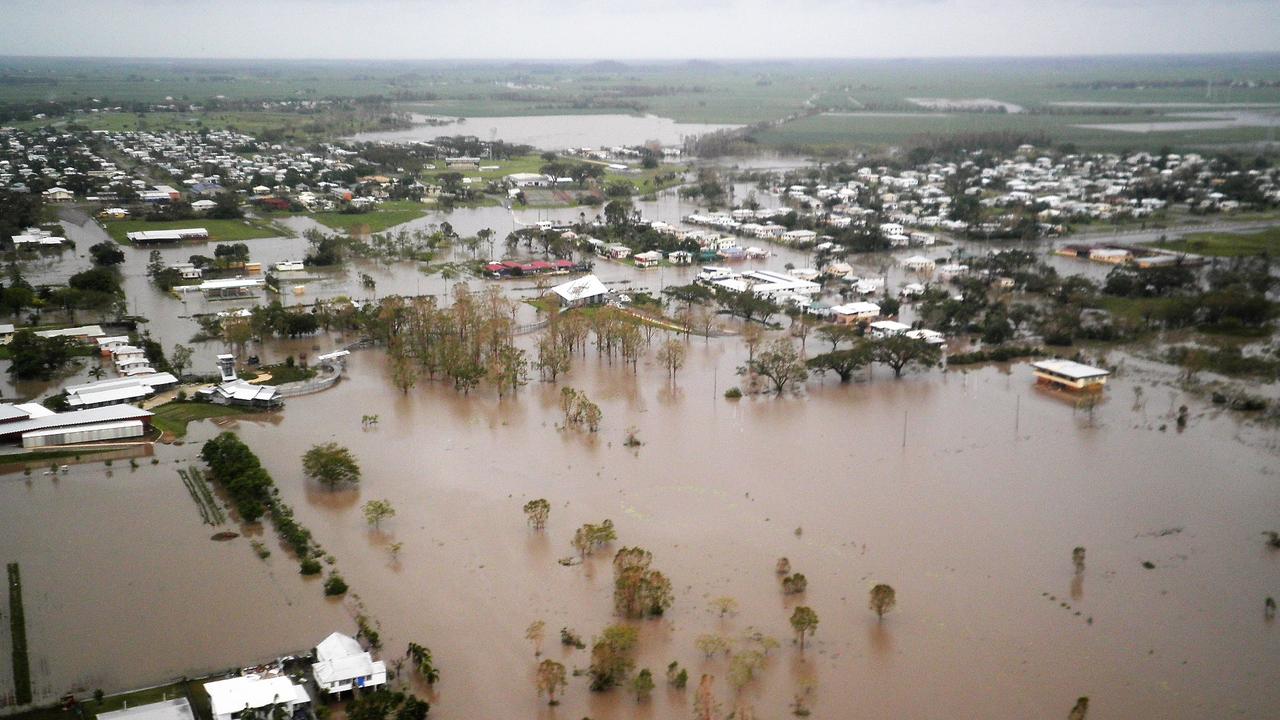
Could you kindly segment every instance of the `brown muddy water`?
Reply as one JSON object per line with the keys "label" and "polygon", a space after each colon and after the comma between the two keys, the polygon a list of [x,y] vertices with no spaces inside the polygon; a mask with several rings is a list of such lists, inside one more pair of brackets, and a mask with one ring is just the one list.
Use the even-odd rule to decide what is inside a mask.
{"label": "brown muddy water", "polygon": [[[1272,718],[1280,704],[1280,628],[1263,620],[1263,599],[1280,594],[1280,554],[1265,549],[1261,531],[1280,528],[1277,432],[1218,414],[1134,367],[1117,376],[1091,418],[1062,397],[1036,390],[1027,366],[918,374],[896,381],[883,369],[848,387],[814,378],[801,396],[723,399],[745,354],[737,340],[693,340],[686,367],[672,383],[650,358],[637,372],[587,356],[564,380],[601,404],[605,420],[598,435],[559,429],[558,386],[536,382],[505,400],[426,383],[404,395],[390,387],[381,351],[357,352],[345,381],[325,393],[290,400],[278,424],[243,421],[234,425],[272,472],[284,497],[326,548],[382,630],[390,660],[411,640],[430,646],[443,675],[431,696],[435,718],[687,718],[697,677],[711,672],[726,713],[734,703],[726,658],[704,659],[693,645],[699,633],[760,630],[783,641],[742,695],[762,718],[785,717],[795,689],[812,681],[815,718],[1062,718],[1082,694],[1091,697],[1090,718]],[[215,544],[175,471],[218,427],[197,422],[186,446],[156,448],[161,464],[137,469],[78,466],[56,479],[0,477],[0,542],[6,560],[21,562],[36,685],[47,694],[72,686],[122,688],[303,649],[335,630],[354,631],[349,604],[326,600],[269,535],[270,559],[258,560],[244,538]],[[612,621],[610,551],[575,568],[558,565],[578,524],[613,519],[622,545],[643,545],[674,584],[676,603],[663,619],[642,622],[638,667],[653,668],[659,687],[645,704],[622,692],[588,693],[585,678],[572,678],[562,706],[550,710],[534,691],[535,656],[523,630],[535,618],[547,621],[546,654],[572,668],[586,668],[589,654],[558,645],[558,628],[569,626],[588,640]],[[312,444],[330,439],[351,447],[365,470],[359,490],[328,493],[301,478],[299,457]],[[813,607],[821,623],[803,653],[792,643],[788,617],[798,603]],[[773,571],[780,555],[810,579],[807,594],[784,598]],[[879,623],[867,607],[867,590],[881,581],[897,588],[899,606]],[[361,502],[389,498],[399,514],[372,533],[360,515]],[[545,533],[527,529],[520,507],[538,496],[554,506]],[[674,659],[695,678],[687,692],[669,690],[660,677]],[[739,614],[722,620],[707,608],[711,598],[736,597]],[[1182,402],[1192,406],[1190,427],[1178,434],[1171,419]],[[1076,577],[1070,555],[1075,546],[1087,547],[1086,570]],[[644,445],[634,450],[621,445],[631,425]],[[398,563],[386,551],[391,541],[405,544]],[[379,426],[361,430],[364,414],[379,414]]]}

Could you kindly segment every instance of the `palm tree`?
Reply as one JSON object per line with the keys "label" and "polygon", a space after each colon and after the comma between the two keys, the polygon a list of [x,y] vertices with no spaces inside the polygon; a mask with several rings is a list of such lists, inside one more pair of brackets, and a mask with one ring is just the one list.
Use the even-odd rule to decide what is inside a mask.
{"label": "palm tree", "polygon": [[96,380],[100,380],[105,374],[105,371],[100,363],[99,365],[95,366],[89,370],[88,374]]}

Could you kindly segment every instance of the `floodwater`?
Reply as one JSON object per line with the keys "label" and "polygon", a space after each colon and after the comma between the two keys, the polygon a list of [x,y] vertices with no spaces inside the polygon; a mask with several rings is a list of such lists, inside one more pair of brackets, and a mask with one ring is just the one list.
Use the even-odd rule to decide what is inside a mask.
{"label": "floodwater", "polygon": [[[1091,718],[1269,717],[1280,704],[1280,628],[1263,621],[1263,598],[1280,593],[1280,553],[1266,551],[1260,532],[1277,526],[1279,437],[1183,396],[1138,364],[1126,365],[1091,416],[1060,396],[1036,389],[1026,365],[909,375],[900,380],[878,367],[864,383],[812,379],[801,396],[723,399],[746,352],[739,341],[693,339],[686,366],[671,383],[649,355],[637,371],[587,355],[561,382],[585,391],[604,411],[599,434],[559,430],[558,386],[534,381],[512,399],[425,383],[403,395],[391,387],[381,350],[356,352],[347,379],[323,394],[291,399],[276,423],[239,422],[238,433],[260,455],[302,523],[311,529],[381,627],[390,660],[412,640],[431,647],[443,676],[431,697],[433,718],[662,718],[687,716],[694,691],[669,691],[660,676],[675,659],[695,678],[711,672],[726,713],[734,701],[725,658],[704,659],[693,644],[701,632],[739,636],[752,627],[783,641],[742,695],[761,717],[784,717],[796,688],[816,682],[811,704],[817,717],[1061,718],[1082,694],[1091,697]],[[174,469],[219,428],[200,422],[184,447],[157,447],[160,464],[136,469],[82,466],[57,479],[0,477],[0,544],[22,567],[36,686],[56,693],[68,685],[114,689],[310,646],[333,630],[354,631],[343,604],[323,599],[317,582],[302,580],[272,536],[270,559],[260,562],[243,539],[213,544]],[[641,705],[621,691],[593,695],[574,677],[559,709],[548,709],[533,690],[534,652],[523,631],[535,618],[547,621],[546,655],[584,669],[589,655],[557,644],[558,628],[571,627],[589,642],[612,618],[610,552],[573,568],[560,565],[575,527],[607,518],[616,523],[620,546],[642,545],[672,581],[676,603],[663,619],[642,622],[638,666],[652,668],[660,681],[652,699]],[[301,478],[299,457],[311,444],[331,440],[350,446],[365,470],[359,490],[327,493]],[[821,622],[803,654],[792,642],[787,618],[798,603],[813,607]],[[804,597],[784,598],[773,569],[779,555],[810,580]],[[897,588],[899,606],[879,623],[866,606],[868,589],[881,581]],[[389,498],[399,513],[373,533],[359,516],[361,502]],[[545,533],[527,529],[520,507],[539,496],[554,507]],[[706,608],[719,595],[737,598],[739,614],[722,620]],[[1175,433],[1172,416],[1183,402],[1192,407],[1190,427]],[[1070,552],[1087,547],[1086,570],[1075,575]],[[642,448],[623,447],[627,427],[636,427]],[[398,563],[388,557],[390,542],[404,543]],[[365,414],[380,415],[378,427],[361,430]]]}
{"label": "floodwater", "polygon": [[1074,127],[1133,133],[1211,130],[1247,127],[1266,128],[1280,127],[1280,114],[1264,112],[1228,111],[1226,112],[1195,112],[1172,114],[1163,117],[1187,118],[1183,120],[1165,120],[1148,122],[1081,124]]}
{"label": "floodwater", "polygon": [[351,139],[357,141],[383,141],[396,142],[429,141],[442,136],[472,135],[485,139],[497,138],[509,143],[530,145],[543,150],[555,150],[641,144],[654,141],[667,145],[678,145],[691,137],[725,129],[735,129],[742,126],[732,124],[680,123],[668,118],[651,115],[604,114],[600,115],[546,115],[461,118],[459,122],[442,125],[426,124],[428,116],[414,115],[415,126],[404,130],[369,132],[354,135]]}

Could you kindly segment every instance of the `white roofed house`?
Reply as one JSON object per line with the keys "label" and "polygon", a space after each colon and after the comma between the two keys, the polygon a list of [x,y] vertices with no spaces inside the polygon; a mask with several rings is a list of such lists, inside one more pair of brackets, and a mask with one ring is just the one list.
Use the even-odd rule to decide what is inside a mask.
{"label": "white roofed house", "polygon": [[1107,370],[1068,360],[1051,359],[1032,363],[1032,367],[1038,383],[1044,383],[1074,390],[1100,391],[1111,373]]}
{"label": "white roofed house", "polygon": [[830,309],[834,321],[839,324],[850,325],[863,321],[870,321],[880,316],[881,310],[880,306],[874,303],[866,302],[855,302],[835,306]]}
{"label": "white roofed house", "polygon": [[363,649],[353,637],[334,632],[318,644],[315,650],[317,662],[312,665],[312,672],[318,687],[325,693],[334,694],[357,688],[368,689],[387,684],[387,675],[385,663],[379,660],[373,660],[371,654]]}
{"label": "white roofed house", "polygon": [[591,274],[550,288],[551,292],[558,297],[562,308],[569,308],[603,304],[607,299],[609,290],[595,275]]}
{"label": "white roofed house", "polygon": [[258,710],[282,707],[291,718],[297,711],[309,707],[310,697],[303,686],[294,684],[287,676],[264,677],[255,675],[245,675],[207,683],[203,686],[210,699],[210,707],[213,720],[238,720],[247,709]]}

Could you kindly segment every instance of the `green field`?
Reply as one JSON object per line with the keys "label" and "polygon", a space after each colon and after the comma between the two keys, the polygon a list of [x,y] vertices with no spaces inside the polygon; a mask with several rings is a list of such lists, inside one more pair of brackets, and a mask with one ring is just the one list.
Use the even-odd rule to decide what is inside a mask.
{"label": "green field", "polygon": [[1180,252],[1217,257],[1231,257],[1266,254],[1273,256],[1280,255],[1280,227],[1274,227],[1255,233],[1194,233],[1180,238],[1151,243],[1148,246]]}
{"label": "green field", "polygon": [[175,229],[199,227],[206,228],[210,234],[210,242],[236,242],[261,238],[292,236],[292,231],[264,219],[232,220],[196,218],[191,220],[165,221],[125,220],[117,221],[104,221],[104,226],[109,235],[120,244],[128,244],[127,233],[138,231]]}
{"label": "green field", "polygon": [[332,229],[358,234],[377,233],[421,217],[425,214],[427,207],[421,203],[410,200],[385,201],[370,212],[350,214],[339,212],[318,212],[311,215],[316,221]]}
{"label": "green field", "polygon": [[236,407],[197,402],[179,402],[175,401],[153,408],[154,415],[151,422],[155,428],[179,437],[185,436],[189,422],[207,419],[243,415],[246,411]]}

